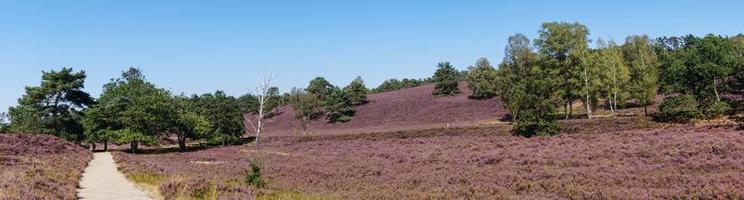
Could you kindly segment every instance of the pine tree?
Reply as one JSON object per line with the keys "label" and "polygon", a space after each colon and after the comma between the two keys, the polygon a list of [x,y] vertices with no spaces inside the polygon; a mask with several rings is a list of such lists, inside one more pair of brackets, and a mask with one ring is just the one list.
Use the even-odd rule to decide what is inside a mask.
{"label": "pine tree", "polygon": [[365,86],[364,82],[360,76],[357,76],[349,85],[344,88],[346,91],[351,97],[352,105],[361,105],[367,103],[367,93],[369,93],[369,89]]}
{"label": "pine tree", "polygon": [[331,92],[327,99],[323,102],[326,114],[326,117],[329,123],[344,122],[350,121],[355,112],[352,102],[351,95],[344,90],[334,87]]}
{"label": "pine tree", "polygon": [[438,96],[447,96],[459,94],[461,92],[458,88],[458,76],[459,72],[448,62],[443,62],[438,64],[438,68],[435,73],[433,77],[435,85],[434,92],[433,90],[433,95]]}

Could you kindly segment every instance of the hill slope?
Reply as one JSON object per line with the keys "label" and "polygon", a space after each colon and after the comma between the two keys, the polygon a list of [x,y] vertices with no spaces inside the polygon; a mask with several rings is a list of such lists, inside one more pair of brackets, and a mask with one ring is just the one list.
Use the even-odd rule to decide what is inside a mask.
{"label": "hill slope", "polygon": [[[328,124],[324,118],[313,121],[310,125],[311,134],[325,134],[380,131],[389,131],[424,128],[441,127],[450,125],[454,126],[482,122],[488,120],[500,119],[505,113],[500,101],[496,98],[485,100],[474,100],[467,97],[470,92],[464,83],[460,83],[460,89],[463,93],[457,96],[439,97],[432,96],[433,84],[417,87],[369,95],[367,104],[358,106],[356,114],[351,121],[344,123]],[[279,114],[267,120],[266,131],[267,135],[277,135],[298,134],[299,123],[294,117],[294,113],[290,107],[286,106],[281,108]]]}

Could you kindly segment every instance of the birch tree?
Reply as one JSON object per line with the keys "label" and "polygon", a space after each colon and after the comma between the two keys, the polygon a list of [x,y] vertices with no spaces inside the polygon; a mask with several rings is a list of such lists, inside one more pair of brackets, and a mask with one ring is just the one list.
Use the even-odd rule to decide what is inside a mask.
{"label": "birch tree", "polygon": [[265,78],[263,82],[256,87],[255,95],[258,101],[258,113],[255,115],[249,114],[244,116],[246,120],[252,128],[256,135],[256,144],[258,147],[260,139],[260,135],[263,129],[264,124],[265,126],[264,120],[266,112],[265,111],[267,104],[272,97],[271,92],[272,85],[271,84],[271,75],[270,77]]}
{"label": "birch tree", "polygon": [[658,71],[659,63],[657,55],[651,48],[649,44],[649,38],[645,35],[636,35],[627,37],[626,42],[623,46],[625,61],[629,67],[631,80],[630,87],[631,95],[639,104],[644,106],[644,111],[645,115],[648,115],[647,106],[653,103],[657,93],[658,87]]}
{"label": "birch tree", "polygon": [[626,87],[630,78],[628,69],[623,60],[623,55],[621,49],[615,42],[611,40],[607,43],[599,39],[598,45],[600,56],[598,65],[601,70],[600,74],[602,82],[603,90],[607,96],[607,104],[613,115],[618,108],[618,101],[624,101],[627,95],[627,91]]}

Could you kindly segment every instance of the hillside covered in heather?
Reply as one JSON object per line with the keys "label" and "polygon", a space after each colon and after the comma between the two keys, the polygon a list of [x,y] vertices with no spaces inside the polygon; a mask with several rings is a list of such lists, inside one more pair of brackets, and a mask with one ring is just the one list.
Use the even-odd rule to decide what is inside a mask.
{"label": "hillside covered in heather", "polygon": [[[506,113],[497,97],[486,100],[477,100],[468,98],[469,91],[464,82],[458,86],[462,93],[454,96],[436,97],[431,94],[435,86],[431,84],[393,91],[372,94],[368,95],[368,103],[356,107],[356,113],[351,121],[343,123],[329,123],[321,118],[309,123],[311,134],[329,134],[340,133],[363,132],[392,131],[423,128],[454,126],[494,121],[503,117]],[[279,135],[300,134],[299,123],[295,117],[292,109],[288,106],[279,107],[279,114],[267,120],[265,131],[269,135]]]}

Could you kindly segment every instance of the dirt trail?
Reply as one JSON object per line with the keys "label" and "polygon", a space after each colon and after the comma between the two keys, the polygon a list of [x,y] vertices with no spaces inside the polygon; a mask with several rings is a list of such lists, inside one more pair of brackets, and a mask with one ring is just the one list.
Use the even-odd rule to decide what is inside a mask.
{"label": "dirt trail", "polygon": [[136,187],[133,183],[126,179],[124,175],[119,171],[110,153],[106,152],[94,153],[94,159],[90,162],[88,167],[84,171],[82,179],[80,182],[80,189],[78,189],[78,196],[80,199],[101,200],[149,200],[153,199],[144,191]]}

